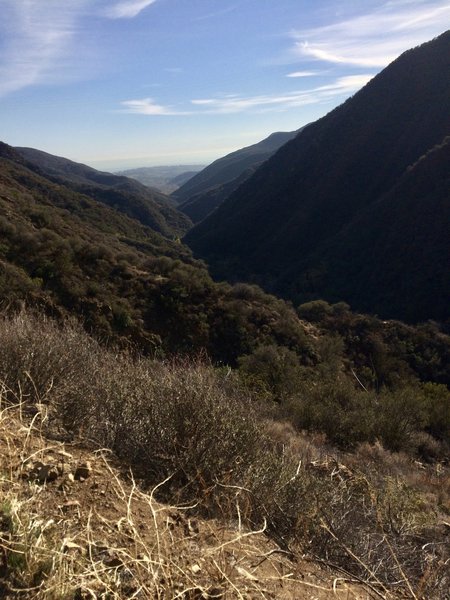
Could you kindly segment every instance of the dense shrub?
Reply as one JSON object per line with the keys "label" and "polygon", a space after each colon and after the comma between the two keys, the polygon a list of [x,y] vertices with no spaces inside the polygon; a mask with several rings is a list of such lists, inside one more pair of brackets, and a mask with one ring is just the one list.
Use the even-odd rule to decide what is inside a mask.
{"label": "dense shrub", "polygon": [[186,500],[210,493],[218,482],[240,480],[254,460],[260,435],[253,407],[239,393],[232,382],[227,381],[227,376],[216,373],[211,367],[200,362],[187,361],[162,363],[140,362],[121,357],[103,364],[101,370],[101,383],[83,394],[84,410],[80,415],[80,401],[76,400],[64,406],[66,423],[74,420],[71,411],[75,410],[84,433],[101,445],[109,447],[120,457],[133,464],[141,475],[149,481],[157,482],[171,476],[170,489],[183,491]]}
{"label": "dense shrub", "polygon": [[424,429],[427,423],[427,409],[424,396],[422,390],[414,387],[405,387],[394,391],[384,391],[379,397],[379,418],[377,424],[377,434],[385,446],[394,451],[404,450],[409,451],[414,450],[413,444],[414,434]]}
{"label": "dense shrub", "polygon": [[319,382],[304,383],[296,396],[291,398],[282,408],[284,412],[297,428],[312,431],[319,431],[325,433],[330,442],[342,448],[353,448],[360,442],[374,440],[374,426],[376,419],[376,395],[357,389],[349,379],[339,378],[334,380],[330,379]]}
{"label": "dense shrub", "polygon": [[277,402],[281,402],[296,393],[301,379],[301,372],[299,358],[297,354],[287,348],[274,345],[260,346],[251,354],[240,357],[239,362],[240,372],[246,384],[257,390],[259,394]]}
{"label": "dense shrub", "polygon": [[49,319],[22,311],[10,318],[0,318],[0,379],[9,400],[19,402],[61,402],[71,390],[82,384],[89,369],[96,361],[100,350],[98,344],[91,338],[76,324],[64,327]]}

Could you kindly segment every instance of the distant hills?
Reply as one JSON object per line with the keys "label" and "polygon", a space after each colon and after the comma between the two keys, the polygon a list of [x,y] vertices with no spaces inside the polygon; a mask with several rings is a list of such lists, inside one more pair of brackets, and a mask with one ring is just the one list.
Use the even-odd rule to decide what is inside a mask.
{"label": "distant hills", "polygon": [[385,69],[353,97],[323,118],[307,127],[301,134],[286,144],[233,193],[217,210],[188,233],[185,239],[197,255],[207,260],[218,277],[254,281],[299,303],[318,298],[334,301],[345,300],[355,309],[369,311],[385,317],[417,321],[428,319],[449,319],[450,280],[450,162],[448,137],[450,130],[450,30],[432,41],[406,52]]}
{"label": "distant hills", "polygon": [[258,167],[271,156],[284,144],[293,138],[299,131],[293,132],[275,132],[260,142],[231,153],[215,161],[190,179],[170,196],[180,204],[180,210],[190,217],[195,224],[204,218],[216,208],[242,183],[251,176]]}
{"label": "distant hills", "polygon": [[132,178],[149,187],[154,188],[165,194],[170,194],[176,190],[191,178],[198,172],[203,169],[206,165],[195,165],[173,165],[165,166],[143,167],[119,171],[115,174]]}
{"label": "distant hills", "polygon": [[182,235],[190,226],[190,220],[184,215],[174,209],[173,204],[169,198],[157,190],[151,189],[130,178],[96,170],[88,166],[32,148],[15,148],[16,152],[38,173],[77,192],[81,193],[107,205],[117,209],[130,217],[138,219],[141,223],[162,234],[170,237]]}

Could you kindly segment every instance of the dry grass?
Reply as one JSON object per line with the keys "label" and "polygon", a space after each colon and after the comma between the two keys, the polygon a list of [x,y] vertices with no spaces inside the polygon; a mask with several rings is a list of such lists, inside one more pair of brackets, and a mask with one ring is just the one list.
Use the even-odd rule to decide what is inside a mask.
{"label": "dry grass", "polygon": [[[350,459],[327,448],[322,438],[297,434],[290,425],[263,420],[256,401],[245,397],[232,373],[216,370],[201,361],[156,362],[102,349],[77,327],[60,328],[53,323],[23,313],[0,324],[2,396],[3,455],[10,458],[4,463],[1,481],[2,525],[2,551],[0,564],[6,584],[38,598],[195,598],[221,597],[308,598],[296,579],[298,555],[308,556],[342,574],[344,580],[355,580],[364,585],[366,597],[448,600],[450,577],[448,531],[435,498],[439,481],[415,483],[412,474],[421,472],[404,457],[387,453],[380,446],[362,447]],[[96,454],[94,476],[85,481],[71,505],[76,484],[63,471],[39,486],[29,477],[34,460],[58,465],[57,449],[63,450],[61,436],[86,448],[105,448],[134,471],[127,482],[118,475],[104,451]],[[77,456],[76,462],[89,459],[86,451],[74,446],[67,451]],[[308,581],[319,599],[328,586]],[[448,483],[448,470],[438,480]],[[66,597],[55,590],[67,588]]]}
{"label": "dry grass", "polygon": [[[240,521],[237,506],[235,528],[230,528],[214,520],[206,521],[192,517],[192,507],[162,505],[155,500],[156,488],[144,493],[132,479],[124,480],[106,451],[89,453],[81,448],[50,441],[42,436],[41,425],[46,416],[39,411],[32,424],[22,419],[20,406],[8,406],[0,411],[1,452],[0,505],[0,595],[5,598],[62,599],[106,598],[110,599],[139,598],[177,599],[238,598],[323,599],[327,598],[363,600],[373,596],[362,587],[347,583],[345,577],[336,577],[306,563],[293,562],[264,536],[264,528],[258,531],[246,530]],[[33,480],[29,467],[35,463],[52,464],[55,457],[64,462],[65,471],[53,480],[41,481]],[[84,481],[73,480],[69,475],[88,460],[91,464],[89,476]]]}

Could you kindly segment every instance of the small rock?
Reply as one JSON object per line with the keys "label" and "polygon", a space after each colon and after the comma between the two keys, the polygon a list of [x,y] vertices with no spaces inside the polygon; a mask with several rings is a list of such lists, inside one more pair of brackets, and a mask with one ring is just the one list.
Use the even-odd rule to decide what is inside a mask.
{"label": "small rock", "polygon": [[116,568],[123,567],[124,565],[123,561],[118,557],[116,555],[112,554],[104,560],[104,564],[109,567],[112,568]]}
{"label": "small rock", "polygon": [[87,462],[80,464],[76,469],[74,475],[74,479],[78,481],[83,481],[87,479],[91,475],[91,471],[92,471],[90,463],[87,460]]}
{"label": "small rock", "polygon": [[53,481],[57,479],[59,475],[58,471],[55,465],[49,464],[45,464],[39,461],[33,463],[33,464],[31,469],[27,475],[26,474],[27,478],[33,481],[37,481],[38,483],[42,484]]}

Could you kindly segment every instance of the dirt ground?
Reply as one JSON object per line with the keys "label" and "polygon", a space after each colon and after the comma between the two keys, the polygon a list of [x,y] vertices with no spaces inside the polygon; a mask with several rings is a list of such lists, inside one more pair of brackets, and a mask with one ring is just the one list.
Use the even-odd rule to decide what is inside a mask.
{"label": "dirt ground", "polygon": [[194,508],[161,505],[154,499],[157,489],[142,491],[122,466],[106,451],[92,451],[75,444],[49,440],[42,433],[46,412],[37,412],[33,417],[24,416],[18,407],[0,411],[0,598],[88,599],[101,598],[219,599],[340,600],[367,600],[383,596],[319,564],[301,557],[289,556],[261,531],[248,531],[240,527],[238,510],[234,524],[225,525],[217,521],[193,518]]}

